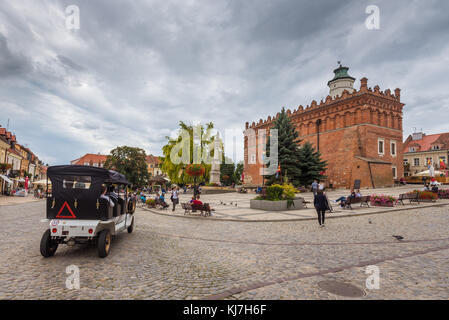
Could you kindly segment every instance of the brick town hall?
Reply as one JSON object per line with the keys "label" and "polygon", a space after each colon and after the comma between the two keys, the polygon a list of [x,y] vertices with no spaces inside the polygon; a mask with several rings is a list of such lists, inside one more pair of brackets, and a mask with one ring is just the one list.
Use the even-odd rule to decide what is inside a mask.
{"label": "brick town hall", "polygon": [[[374,187],[391,186],[395,180],[403,176],[403,151],[402,110],[404,105],[400,100],[400,89],[395,89],[394,94],[388,89],[382,92],[377,84],[373,89],[368,87],[366,77],[360,80],[360,89],[356,90],[353,86],[355,79],[347,74],[349,68],[341,66],[334,71],[335,77],[327,83],[331,90],[325,100],[318,103],[314,100],[305,108],[301,105],[295,110],[286,110],[289,116],[303,142],[308,141],[321,151],[322,158],[328,162],[326,185],[330,187],[351,188],[356,180],[361,180],[361,187]],[[266,142],[257,140],[259,129],[264,129],[268,131],[279,114],[274,117],[269,116],[265,121],[261,119],[256,123],[246,124],[244,147],[244,184],[261,185],[263,181],[260,168],[264,167],[259,160],[258,153]]]}

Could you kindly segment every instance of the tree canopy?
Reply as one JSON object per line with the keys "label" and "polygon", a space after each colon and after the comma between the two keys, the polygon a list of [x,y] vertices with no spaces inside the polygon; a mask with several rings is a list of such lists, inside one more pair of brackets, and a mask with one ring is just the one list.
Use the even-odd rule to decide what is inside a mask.
{"label": "tree canopy", "polygon": [[[212,130],[214,126],[212,122],[205,125],[188,125],[180,120],[178,136],[174,139],[167,136],[168,142],[162,149],[164,156],[161,168],[163,172],[165,172],[173,183],[181,184],[194,183],[194,178],[186,173],[186,166],[195,162],[195,160],[204,166],[205,170],[204,175],[197,178],[197,181],[208,181],[210,175],[211,165],[208,161],[204,161],[207,156],[214,157],[213,145],[215,138],[212,134]],[[171,158],[173,154],[184,160],[178,163]],[[198,154],[198,158],[194,159],[194,154]],[[183,133],[189,135],[183,137]]]}
{"label": "tree canopy", "polygon": [[[302,140],[299,139],[299,135],[285,111],[285,108],[282,108],[281,112],[274,122],[274,126],[269,130],[278,129],[278,162],[281,171],[279,175],[274,174],[266,177],[267,179],[267,184],[271,184],[282,181],[282,177],[287,177],[288,179],[293,185],[298,186],[301,184],[301,170],[297,163],[300,161],[300,153],[298,145]],[[270,139],[268,139],[266,147],[266,155],[270,157]],[[268,162],[267,168],[270,164]]]}
{"label": "tree canopy", "polygon": [[146,158],[146,154],[144,150],[140,148],[133,147],[127,146],[123,146],[115,148],[111,151],[106,160],[104,164],[104,168],[114,170],[125,175],[128,181],[133,185],[139,187],[146,185],[149,178],[149,174],[147,169]]}

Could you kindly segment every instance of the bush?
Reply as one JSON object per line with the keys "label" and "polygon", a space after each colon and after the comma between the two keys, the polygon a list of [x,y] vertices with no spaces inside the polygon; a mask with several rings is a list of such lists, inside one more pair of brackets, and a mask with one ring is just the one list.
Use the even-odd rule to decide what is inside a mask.
{"label": "bush", "polygon": [[295,196],[296,190],[293,185],[289,184],[280,185],[278,184],[274,184],[274,185],[267,187],[267,192],[265,198],[265,200],[275,201],[286,200],[293,200]]}
{"label": "bush", "polygon": [[147,199],[146,202],[145,202],[148,207],[155,207],[156,203],[155,199]]}
{"label": "bush", "polygon": [[274,184],[274,185],[267,187],[267,196],[266,194],[267,200],[273,201],[277,201],[282,200],[282,195],[284,190],[282,186],[277,184]]}

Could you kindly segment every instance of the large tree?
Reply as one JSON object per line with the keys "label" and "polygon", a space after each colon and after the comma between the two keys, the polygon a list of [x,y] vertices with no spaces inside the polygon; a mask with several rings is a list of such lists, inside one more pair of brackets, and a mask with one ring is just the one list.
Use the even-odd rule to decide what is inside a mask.
{"label": "large tree", "polygon": [[147,169],[146,158],[146,154],[144,150],[139,148],[126,146],[122,146],[116,148],[111,151],[106,160],[104,164],[104,168],[114,170],[125,175],[129,182],[135,186],[140,187],[144,186],[147,182],[149,178],[149,174]]}
{"label": "large tree", "polygon": [[324,179],[326,177],[321,173],[326,170],[327,162],[322,160],[319,152],[315,150],[311,143],[307,142],[300,148],[299,156],[300,155],[299,159],[298,166],[302,173],[300,179],[301,185],[307,186],[311,184],[315,179],[319,181]]}
{"label": "large tree", "polygon": [[236,182],[235,177],[235,165],[230,158],[224,158],[227,160],[223,162],[220,167],[220,178],[221,182],[225,185],[230,185],[234,182]]}
{"label": "large tree", "polygon": [[[274,126],[269,130],[277,129],[278,133],[278,162],[281,171],[279,175],[274,174],[266,177],[268,185],[278,182],[282,182],[283,179],[288,178],[289,182],[296,186],[301,185],[302,180],[301,176],[302,172],[298,163],[300,160],[300,151],[297,145],[303,140],[299,139],[299,135],[285,111],[285,108],[282,108],[281,112],[274,122]],[[266,147],[266,155],[270,157],[270,139],[268,139]],[[265,166],[269,167],[271,163],[269,163]]]}
{"label": "large tree", "polygon": [[[178,136],[174,139],[167,136],[168,142],[163,148],[164,159],[161,167],[163,172],[165,172],[173,183],[181,184],[194,183],[194,178],[188,175],[185,170],[188,164],[191,164],[195,162],[194,156],[194,147],[200,155],[205,153],[213,157],[213,152],[210,147],[214,141],[215,137],[210,134],[214,126],[212,122],[205,125],[196,125],[194,126],[185,124],[184,122],[180,121],[180,130]],[[203,176],[199,177],[197,181],[208,181],[211,168],[211,163],[205,163],[202,158],[200,162],[204,167],[205,171]],[[176,154],[179,157],[185,157],[185,161],[177,163],[171,159],[173,148],[179,148]],[[186,137],[181,136],[183,132],[188,134],[187,140],[186,142]],[[179,146],[185,143],[186,148],[184,150]],[[199,138],[199,141],[193,138]],[[184,151],[189,154],[183,154]]]}

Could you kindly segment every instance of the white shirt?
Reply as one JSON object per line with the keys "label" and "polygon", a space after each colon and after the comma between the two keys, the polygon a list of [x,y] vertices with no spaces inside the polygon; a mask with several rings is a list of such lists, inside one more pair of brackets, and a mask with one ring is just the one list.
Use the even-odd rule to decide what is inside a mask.
{"label": "white shirt", "polygon": [[102,195],[99,197],[108,201],[110,206],[113,207],[115,206],[114,202],[107,196],[106,195]]}

